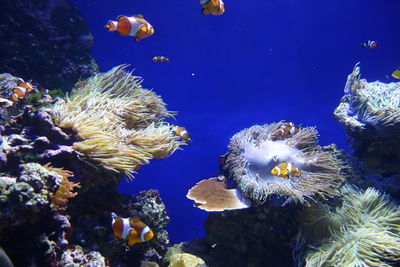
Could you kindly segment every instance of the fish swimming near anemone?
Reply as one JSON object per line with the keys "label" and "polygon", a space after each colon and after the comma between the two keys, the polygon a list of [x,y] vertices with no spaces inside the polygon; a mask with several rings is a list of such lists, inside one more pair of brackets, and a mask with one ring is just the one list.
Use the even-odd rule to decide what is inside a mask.
{"label": "fish swimming near anemone", "polygon": [[298,167],[297,169],[294,164],[284,161],[275,166],[271,171],[271,174],[274,176],[280,177],[286,179],[288,179],[292,177],[300,177],[301,175],[301,171]]}
{"label": "fish swimming near anemone", "polygon": [[116,31],[119,35],[124,36],[135,36],[134,41],[139,41],[144,38],[146,38],[154,34],[154,29],[152,25],[148,21],[144,19],[142,15],[138,14],[131,17],[123,16],[119,16],[116,21],[109,20],[105,28],[109,31]]}
{"label": "fish swimming near anemone", "polygon": [[272,135],[273,138],[282,140],[283,139],[289,138],[293,136],[299,132],[300,130],[300,128],[296,126],[293,122],[289,122],[287,123],[283,123],[279,130]]}
{"label": "fish swimming near anemone", "polygon": [[361,44],[361,47],[369,49],[369,50],[373,50],[377,48],[377,44],[376,41],[371,40],[367,40]]}
{"label": "fish swimming near anemone", "polygon": [[117,238],[126,239],[128,242],[128,246],[132,246],[137,243],[148,241],[153,239],[154,235],[153,231],[144,223],[137,217],[122,218],[114,213],[111,213],[112,223],[111,222],[114,235]]}
{"label": "fish swimming near anemone", "polygon": [[202,14],[205,15],[211,14],[214,15],[221,15],[225,12],[224,3],[222,0],[200,0],[200,4],[202,5]]}
{"label": "fish swimming near anemone", "polygon": [[185,127],[177,126],[171,126],[172,130],[175,134],[181,138],[181,140],[185,142],[186,143],[190,144],[192,140],[191,139],[189,134]]}
{"label": "fish swimming near anemone", "polygon": [[34,88],[31,82],[25,82],[23,79],[19,78],[18,81],[17,86],[15,86],[12,90],[11,96],[12,100],[17,101],[24,98],[26,94],[31,92],[35,89]]}
{"label": "fish swimming near anemone", "polygon": [[162,56],[156,56],[152,58],[153,62],[160,63],[164,63],[172,61],[170,60],[172,59]]}

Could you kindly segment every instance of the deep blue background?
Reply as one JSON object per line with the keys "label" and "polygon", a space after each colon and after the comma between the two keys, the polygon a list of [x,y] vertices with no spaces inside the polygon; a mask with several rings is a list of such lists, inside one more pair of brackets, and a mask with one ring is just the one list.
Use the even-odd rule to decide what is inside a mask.
{"label": "deep blue background", "polygon": [[[194,142],[167,159],[155,160],[141,169],[133,182],[120,184],[120,192],[135,193],[141,190],[155,188],[159,190],[171,217],[169,229],[172,242],[186,241],[204,235],[203,226],[207,213],[194,207],[186,197],[187,190],[200,180],[215,176],[218,170],[218,155],[225,153],[230,137],[237,132],[253,125],[287,120],[306,126],[318,126],[321,146],[335,143],[341,148],[347,149],[346,138],[342,126],[333,119],[333,111],[340,101],[347,75],[351,72],[356,62],[361,61],[362,76],[368,80],[395,81],[388,76],[400,65],[400,0],[303,0],[225,0],[226,13],[221,16],[201,16],[199,0],[157,0],[134,1],[130,0],[96,1],[70,0],[85,17],[94,36],[95,46],[92,53],[104,72],[119,64],[127,63],[136,69],[135,74],[144,77],[144,87],[154,89],[168,105],[169,110],[179,111],[175,124],[185,126],[190,132]],[[115,20],[118,15],[129,15],[142,14],[155,27],[155,35],[136,43],[131,37],[124,37],[105,31],[104,26],[109,19]],[[360,43],[369,39],[378,41],[378,49],[371,51],[360,47]],[[152,56],[162,55],[171,58],[172,62],[167,64],[152,63]]]}

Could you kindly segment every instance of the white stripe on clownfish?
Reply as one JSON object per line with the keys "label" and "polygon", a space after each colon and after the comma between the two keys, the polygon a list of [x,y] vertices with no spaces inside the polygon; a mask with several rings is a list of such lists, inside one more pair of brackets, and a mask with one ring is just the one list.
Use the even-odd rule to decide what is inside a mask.
{"label": "white stripe on clownfish", "polygon": [[130,227],[130,223],[129,218],[121,218],[123,223],[123,227],[122,231],[121,238],[126,238],[129,234],[129,233],[133,228]]}
{"label": "white stripe on clownfish", "polygon": [[140,238],[142,242],[146,241],[145,237],[145,233],[146,234],[150,232],[150,229],[147,225],[142,231],[140,235]]}
{"label": "white stripe on clownfish", "polygon": [[129,33],[130,36],[135,36],[140,29],[143,25],[144,24],[139,23],[136,19],[135,17],[126,17],[129,21],[131,25],[131,29]]}

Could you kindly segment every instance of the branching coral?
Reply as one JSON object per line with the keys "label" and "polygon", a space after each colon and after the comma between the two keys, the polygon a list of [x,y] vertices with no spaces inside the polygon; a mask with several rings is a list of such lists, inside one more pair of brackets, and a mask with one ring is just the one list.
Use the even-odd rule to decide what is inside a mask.
{"label": "branching coral", "polygon": [[318,248],[313,248],[306,256],[306,266],[321,266],[326,264],[330,266],[391,266],[389,263],[400,259],[400,207],[391,202],[387,196],[372,188],[368,188],[365,192],[361,192],[351,186],[346,186],[342,191],[342,206],[331,211],[328,206],[324,206],[320,215],[315,222],[325,222],[317,224],[313,226],[324,232],[327,228],[332,235]]}
{"label": "branching coral", "polygon": [[[288,124],[284,122],[275,123],[259,126],[257,125],[241,131],[233,136],[229,145],[226,160],[224,167],[227,171],[229,180],[233,180],[243,194],[247,197],[258,203],[262,203],[266,201],[267,197],[273,194],[289,197],[289,200],[293,200],[308,204],[308,200],[314,195],[319,195],[323,197],[334,195],[336,193],[336,189],[343,179],[340,173],[340,163],[334,158],[330,152],[324,151],[321,147],[317,145],[317,131],[312,127],[301,128],[298,132],[292,135],[284,137],[281,136],[282,130]],[[301,171],[300,177],[292,176],[288,180],[271,174],[271,170],[276,166],[283,162],[290,163]]]}
{"label": "branching coral", "polygon": [[164,117],[173,117],[172,113],[166,110],[165,104],[160,97],[151,91],[141,87],[142,78],[134,76],[129,72],[125,72],[126,64],[114,68],[108,72],[99,74],[87,80],[77,83],[76,88],[66,100],[59,100],[52,110],[55,122],[59,127],[71,129],[76,134],[78,141],[73,144],[73,148],[91,160],[95,161],[107,169],[124,174],[129,178],[133,178],[133,174],[141,165],[148,164],[151,158],[166,158],[183,144],[172,131],[170,125],[162,121]]}

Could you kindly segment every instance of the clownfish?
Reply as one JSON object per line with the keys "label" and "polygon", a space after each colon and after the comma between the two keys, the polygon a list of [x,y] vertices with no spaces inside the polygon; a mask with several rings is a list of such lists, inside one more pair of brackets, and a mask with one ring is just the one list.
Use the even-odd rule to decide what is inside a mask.
{"label": "clownfish", "polygon": [[131,246],[137,243],[143,242],[151,240],[154,236],[153,231],[144,223],[137,217],[122,218],[118,216],[114,213],[111,213],[112,223],[111,223],[115,238],[120,238],[128,240],[128,246]]}
{"label": "clownfish", "polygon": [[364,42],[361,45],[361,47],[366,48],[372,50],[376,49],[377,48],[377,44],[376,41],[370,40],[368,40]]}
{"label": "clownfish", "polygon": [[301,172],[300,169],[296,168],[293,163],[289,163],[285,161],[280,163],[271,170],[271,174],[275,176],[280,177],[285,179],[289,179],[291,177],[299,177],[301,176]]}
{"label": "clownfish", "polygon": [[12,91],[11,98],[15,101],[17,101],[24,98],[27,92],[29,93],[33,91],[34,89],[33,84],[32,86],[31,82],[25,82],[23,79],[19,78],[18,81],[17,86],[12,89]]}
{"label": "clownfish", "polygon": [[172,131],[178,136],[180,136],[181,140],[189,144],[191,143],[191,139],[190,136],[185,127],[177,126],[172,126]]}
{"label": "clownfish", "polygon": [[202,5],[202,14],[205,15],[211,14],[216,15],[221,15],[225,12],[224,3],[222,0],[200,0],[200,4]]}
{"label": "clownfish", "polygon": [[153,61],[157,63],[162,63],[168,62],[172,61],[168,58],[163,56],[156,56],[152,58]]}
{"label": "clownfish", "polygon": [[291,122],[289,122],[281,125],[280,129],[273,135],[274,138],[283,139],[292,137],[300,131],[300,128],[295,126],[295,124]]}
{"label": "clownfish", "polygon": [[135,36],[135,41],[139,41],[144,38],[148,37],[154,34],[154,29],[152,25],[147,21],[143,17],[143,16],[138,14],[131,17],[123,16],[119,16],[116,21],[109,20],[105,28],[109,31],[116,31],[119,35],[124,36]]}

